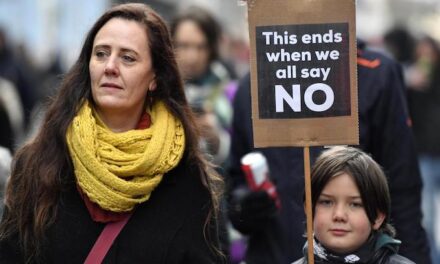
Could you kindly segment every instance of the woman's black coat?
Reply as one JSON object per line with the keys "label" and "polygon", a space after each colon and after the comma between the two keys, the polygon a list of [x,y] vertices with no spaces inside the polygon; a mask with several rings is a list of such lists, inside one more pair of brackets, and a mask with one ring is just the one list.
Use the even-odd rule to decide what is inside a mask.
{"label": "woman's black coat", "polygon": [[[208,190],[202,185],[200,175],[195,169],[181,165],[165,175],[161,183],[153,193],[148,201],[138,206],[129,221],[114,242],[103,262],[107,264],[162,263],[176,264],[199,263],[220,263],[209,246],[207,240],[214,229],[206,227],[206,239],[204,232],[205,223],[210,207],[210,196]],[[105,225],[92,220],[77,190],[73,180],[62,194],[59,205],[56,223],[47,231],[48,240],[43,250],[44,259],[40,263],[49,263],[78,264],[83,263]],[[23,257],[15,239],[10,239],[0,242],[0,264],[15,264],[24,263]],[[211,234],[211,242],[215,240],[215,236]]]}

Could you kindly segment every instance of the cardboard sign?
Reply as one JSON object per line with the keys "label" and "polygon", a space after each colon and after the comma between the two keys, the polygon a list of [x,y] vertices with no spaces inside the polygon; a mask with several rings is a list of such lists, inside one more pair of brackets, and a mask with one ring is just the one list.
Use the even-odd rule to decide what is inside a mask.
{"label": "cardboard sign", "polygon": [[248,2],[250,42],[251,46],[251,86],[254,140],[254,146],[259,147],[282,146],[307,146],[349,144],[357,145],[359,140],[358,122],[355,17],[355,0],[254,0]]}

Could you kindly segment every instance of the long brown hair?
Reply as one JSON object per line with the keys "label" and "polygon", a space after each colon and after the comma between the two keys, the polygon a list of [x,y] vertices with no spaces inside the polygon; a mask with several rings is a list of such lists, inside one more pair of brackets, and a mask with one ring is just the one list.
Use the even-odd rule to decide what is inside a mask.
{"label": "long brown hair", "polygon": [[152,100],[162,100],[174,115],[182,121],[185,130],[186,142],[185,156],[182,162],[194,164],[199,168],[202,181],[211,193],[212,207],[207,222],[216,216],[219,206],[219,201],[223,184],[222,180],[211,168],[205,160],[198,147],[198,131],[184,94],[183,85],[177,66],[168,30],[166,25],[161,17],[147,5],[131,3],[115,6],[101,16],[88,33],[78,59],[71,69],[66,75],[57,94],[52,100],[47,111],[41,128],[34,138],[17,151],[13,164],[11,176],[6,190],[5,213],[0,228],[0,240],[17,235],[27,261],[31,261],[39,257],[44,239],[44,231],[55,221],[58,201],[63,185],[74,180],[71,177],[73,168],[66,143],[66,132],[78,109],[84,100],[92,101],[89,68],[94,39],[98,31],[112,18],[120,18],[135,21],[145,26],[148,37],[155,72],[157,88],[152,95]]}

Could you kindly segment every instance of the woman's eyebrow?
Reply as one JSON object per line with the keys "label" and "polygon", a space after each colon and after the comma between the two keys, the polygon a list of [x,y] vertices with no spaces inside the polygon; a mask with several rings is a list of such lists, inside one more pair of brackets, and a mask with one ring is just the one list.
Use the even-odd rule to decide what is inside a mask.
{"label": "woman's eyebrow", "polygon": [[135,51],[135,50],[128,48],[121,48],[121,51],[124,52],[130,52],[136,54],[134,55],[139,55],[138,52]]}
{"label": "woman's eyebrow", "polygon": [[[111,49],[111,46],[106,44],[99,44],[95,46],[94,45],[93,50],[99,49],[97,48]],[[124,47],[123,47],[119,49],[123,52],[130,52],[136,54],[134,55],[139,55],[138,52],[133,49]]]}
{"label": "woman's eyebrow", "polygon": [[92,48],[94,49],[101,48],[110,49],[110,46],[108,45],[102,44],[98,44],[100,45],[96,45]]}

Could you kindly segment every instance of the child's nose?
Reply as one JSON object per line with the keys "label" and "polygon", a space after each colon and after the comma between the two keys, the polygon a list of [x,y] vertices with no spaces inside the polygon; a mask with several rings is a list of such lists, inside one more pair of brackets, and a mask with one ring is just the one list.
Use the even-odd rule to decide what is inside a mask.
{"label": "child's nose", "polygon": [[347,209],[344,205],[340,204],[337,204],[334,209],[333,214],[333,220],[336,221],[346,221],[347,219]]}

